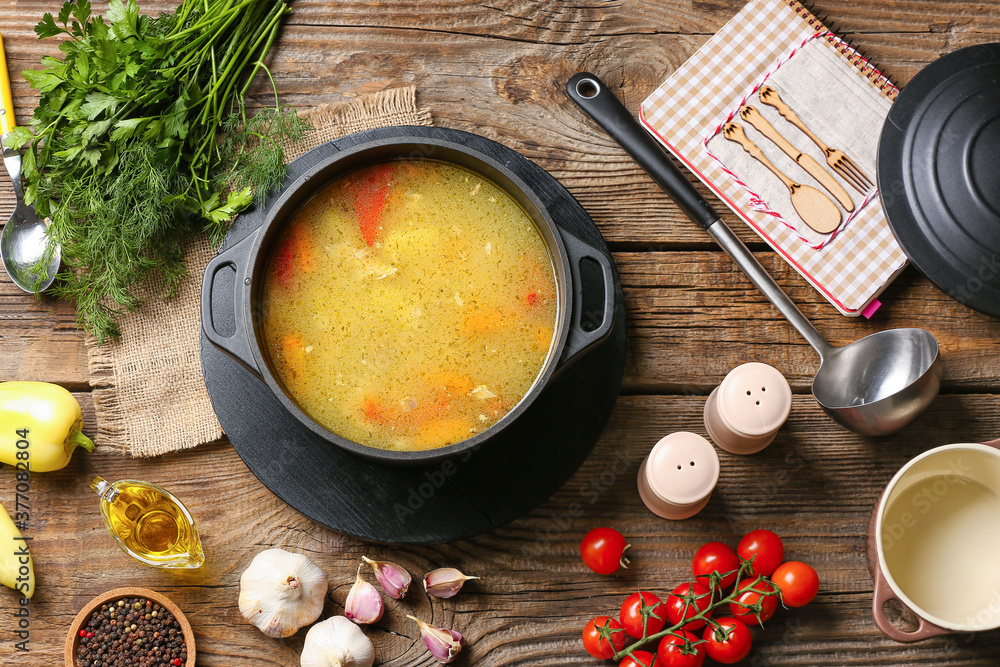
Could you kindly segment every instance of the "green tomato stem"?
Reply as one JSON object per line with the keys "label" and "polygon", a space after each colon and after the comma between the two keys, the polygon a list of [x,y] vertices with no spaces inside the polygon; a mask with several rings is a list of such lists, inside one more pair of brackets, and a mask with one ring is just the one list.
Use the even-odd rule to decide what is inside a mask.
{"label": "green tomato stem", "polygon": [[[745,567],[741,566],[737,573],[737,578],[734,583],[732,593],[715,601],[715,589],[710,590],[708,594],[711,603],[706,609],[700,610],[696,615],[681,621],[652,635],[645,636],[629,646],[625,647],[614,655],[613,660],[619,661],[649,643],[660,639],[671,634],[679,636],[676,631],[693,622],[703,620],[709,625],[714,627],[718,625],[709,615],[715,610],[734,601],[747,590],[747,586],[741,586],[740,574]],[[772,584],[771,591],[755,591],[764,596],[780,595],[780,590]],[[749,586],[750,588],[767,579],[764,575],[758,575]],[[684,615],[691,606],[688,602],[684,610]],[[644,619],[644,636],[645,634],[645,623],[647,619]],[[701,596],[695,599],[701,599],[706,596]],[[722,576],[728,576],[731,572]]]}

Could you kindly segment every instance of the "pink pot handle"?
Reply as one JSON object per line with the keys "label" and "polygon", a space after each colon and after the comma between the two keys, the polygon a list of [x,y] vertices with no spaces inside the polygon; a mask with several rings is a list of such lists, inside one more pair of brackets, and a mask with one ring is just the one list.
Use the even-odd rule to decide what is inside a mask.
{"label": "pink pot handle", "polygon": [[1000,449],[1000,438],[994,440],[983,443],[984,444],[995,448]]}
{"label": "pink pot handle", "polygon": [[906,632],[898,629],[885,617],[883,607],[888,600],[898,599],[886,580],[880,566],[876,563],[873,574],[874,582],[873,604],[872,611],[874,621],[879,630],[889,638],[902,643],[916,642],[933,637],[950,633],[950,631],[934,624],[917,615],[919,622],[916,631]]}

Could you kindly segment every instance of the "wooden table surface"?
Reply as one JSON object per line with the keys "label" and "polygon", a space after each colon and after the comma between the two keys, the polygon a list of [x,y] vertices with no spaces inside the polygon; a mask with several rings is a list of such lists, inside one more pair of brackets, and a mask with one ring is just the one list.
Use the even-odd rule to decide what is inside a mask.
{"label": "wooden table surface", "polygon": [[[727,211],[725,218],[818,328],[835,345],[881,329],[915,325],[929,329],[941,343],[946,373],[941,396],[917,423],[890,438],[868,439],[843,431],[826,418],[808,392],[818,358],[727,258],[564,93],[564,83],[575,72],[588,69],[602,77],[634,113],[640,101],[741,8],[742,0],[544,0],[417,0],[395,2],[298,0],[272,55],[271,68],[284,101],[304,108],[404,84],[414,84],[437,125],[477,132],[520,151],[555,175],[588,210],[613,250],[626,296],[629,348],[623,389],[610,423],[585,465],[541,506],[507,526],[465,541],[394,549],[339,535],[295,512],[259,483],[225,440],[149,461],[78,452],[65,470],[31,477],[28,528],[39,588],[30,606],[30,653],[16,651],[15,594],[0,589],[0,664],[59,665],[68,622],[90,598],[113,587],[136,584],[165,592],[186,612],[197,633],[199,664],[208,666],[297,665],[305,631],[285,640],[271,640],[243,621],[237,607],[239,575],[257,552],[272,545],[306,553],[328,574],[332,587],[325,614],[341,613],[360,555],[397,561],[417,575],[450,564],[481,578],[452,600],[431,602],[420,590],[388,606],[386,617],[367,632],[376,645],[378,665],[433,665],[407,612],[463,632],[469,644],[458,665],[597,665],[582,650],[579,631],[592,615],[615,614],[624,595],[641,588],[664,593],[688,576],[690,558],[701,543],[718,538],[733,544],[748,530],[766,526],[784,537],[787,557],[813,563],[823,580],[819,598],[806,608],[781,612],[764,630],[755,630],[751,665],[996,665],[1000,659],[1000,632],[956,635],[907,646],[884,639],[871,620],[871,584],[865,557],[865,528],[876,497],[894,472],[915,454],[942,443],[991,440],[1000,434],[1000,322],[951,301],[910,267],[885,291],[883,309],[870,321],[843,317]],[[787,376],[795,392],[792,415],[770,448],[750,458],[720,454],[723,474],[710,504],[694,519],[670,523],[646,511],[634,486],[639,463],[659,437],[679,429],[705,433],[701,415],[706,396],[731,368],[748,360],[771,363]],[[815,7],[901,86],[930,61],[961,47],[1000,40],[1000,2],[816,0]],[[88,483],[93,475],[157,481],[183,497],[200,525],[209,562],[196,572],[159,572],[126,558],[106,534]],[[0,275],[0,378],[57,382],[77,393],[89,424],[94,419],[83,340],[68,304],[25,295]],[[59,9],[55,0],[1,0],[0,19],[20,122],[27,123],[38,97],[18,73],[56,50],[31,32],[43,12]],[[631,542],[632,566],[613,578],[592,574],[580,562],[577,545],[588,528],[617,526]],[[0,501],[12,511],[16,494],[13,470],[0,473]],[[0,180],[0,219],[11,211],[12,189]],[[142,2],[146,13],[169,9],[173,2]]]}

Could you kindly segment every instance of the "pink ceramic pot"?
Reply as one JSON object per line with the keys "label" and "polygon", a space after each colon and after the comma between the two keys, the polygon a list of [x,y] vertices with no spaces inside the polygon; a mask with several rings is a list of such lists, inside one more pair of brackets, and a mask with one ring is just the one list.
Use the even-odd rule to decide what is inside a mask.
{"label": "pink ceramic pot", "polygon": [[[978,632],[1000,628],[1000,500],[1000,439],[984,444],[952,444],[931,449],[912,459],[897,472],[881,495],[869,523],[867,552],[874,583],[873,616],[877,627],[890,638],[900,642],[911,642],[954,632]],[[884,604],[895,598],[918,617],[918,627],[910,632],[893,627],[884,614]]]}

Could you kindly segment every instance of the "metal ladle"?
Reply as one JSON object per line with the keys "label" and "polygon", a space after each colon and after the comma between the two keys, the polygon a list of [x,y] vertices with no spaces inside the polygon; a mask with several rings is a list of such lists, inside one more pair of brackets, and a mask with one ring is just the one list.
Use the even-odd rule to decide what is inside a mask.
{"label": "metal ladle", "polygon": [[728,226],[724,223],[655,141],[596,76],[585,72],[573,76],[567,84],[568,95],[621,145],[672,198],[689,217],[708,231],[762,292],[803,336],[820,356],[820,365],[812,384],[812,394],[826,413],[845,428],[864,435],[885,435],[904,427],[922,413],[938,394],[941,377],[938,342],[928,331],[915,328],[894,329],[872,334],[843,347],[831,346],[781,289]]}

